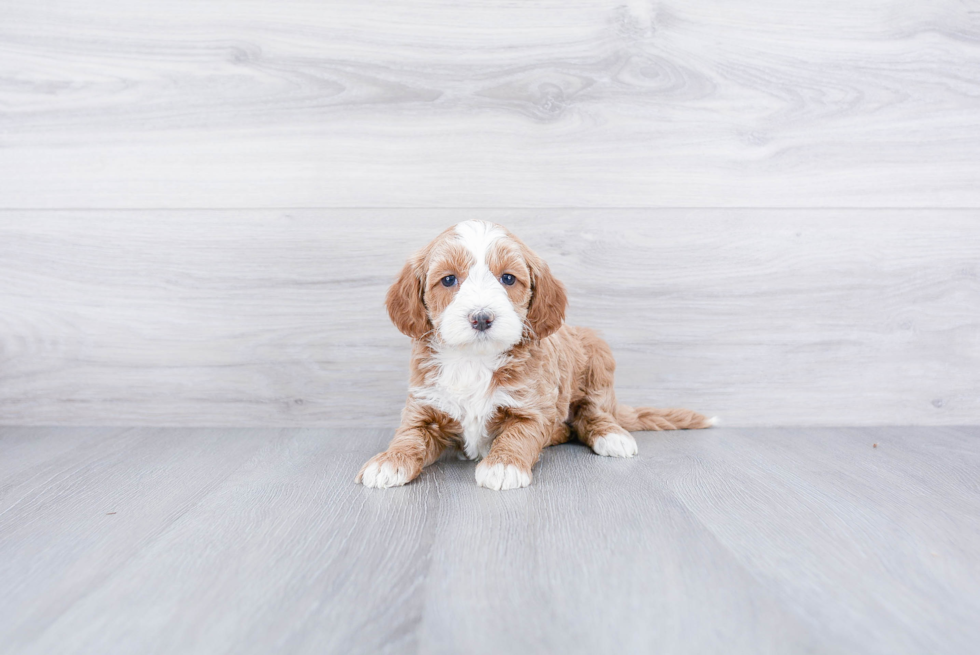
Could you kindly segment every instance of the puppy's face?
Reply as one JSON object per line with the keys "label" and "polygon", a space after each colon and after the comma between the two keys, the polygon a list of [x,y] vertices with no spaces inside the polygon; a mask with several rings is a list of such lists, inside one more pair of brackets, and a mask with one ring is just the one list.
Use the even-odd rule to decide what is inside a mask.
{"label": "puppy's face", "polygon": [[566,303],[564,288],[552,275],[543,261],[515,237],[500,226],[482,221],[466,221],[444,232],[425,248],[409,259],[397,280],[388,293],[386,304],[391,319],[402,332],[416,339],[433,336],[446,345],[454,347],[471,347],[479,351],[504,352],[525,338],[542,339],[558,329],[563,321]]}

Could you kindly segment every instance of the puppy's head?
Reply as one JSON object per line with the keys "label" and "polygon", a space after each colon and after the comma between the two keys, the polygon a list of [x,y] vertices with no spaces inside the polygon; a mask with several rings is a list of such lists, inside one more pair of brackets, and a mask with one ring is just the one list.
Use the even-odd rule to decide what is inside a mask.
{"label": "puppy's head", "polygon": [[396,281],[388,291],[386,305],[392,321],[400,331],[415,339],[432,336],[449,346],[474,348],[483,351],[505,351],[524,339],[543,339],[562,326],[567,301],[564,286],[554,278],[545,262],[519,240],[499,225],[472,219],[447,230],[408,260]]}

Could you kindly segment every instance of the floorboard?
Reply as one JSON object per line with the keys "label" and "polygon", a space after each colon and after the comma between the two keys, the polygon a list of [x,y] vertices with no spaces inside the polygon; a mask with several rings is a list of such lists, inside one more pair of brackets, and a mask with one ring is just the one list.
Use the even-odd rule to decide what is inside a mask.
{"label": "floorboard", "polygon": [[[204,430],[104,429],[99,436],[96,430],[62,429],[31,433],[5,428],[0,433],[0,460],[4,460],[9,442],[24,451],[24,436],[32,440],[37,462],[4,479],[0,518],[0,579],[5,593],[0,594],[0,622],[4,627],[1,642],[14,653],[27,647],[36,635],[58,621],[71,607],[113,576],[134,556],[246,460],[265,436],[226,430]],[[75,439],[76,448],[61,449],[64,437]]]}
{"label": "floorboard", "polygon": [[687,433],[639,434],[640,456],[629,461],[600,458],[574,443],[546,450],[529,489],[499,493],[475,487],[472,462],[440,461],[404,489],[370,490],[351,483],[359,464],[386,443],[386,430],[132,428],[128,429],[0,428],[0,466],[6,466],[0,517],[0,653],[258,653],[276,650],[300,653],[712,652],[749,653],[971,653],[980,636],[975,618],[980,608],[980,428],[723,428]]}

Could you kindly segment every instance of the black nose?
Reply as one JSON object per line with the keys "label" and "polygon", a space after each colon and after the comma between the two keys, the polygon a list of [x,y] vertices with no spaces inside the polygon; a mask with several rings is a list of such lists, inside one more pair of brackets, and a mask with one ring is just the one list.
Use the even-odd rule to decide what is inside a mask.
{"label": "black nose", "polygon": [[494,316],[488,312],[484,311],[480,311],[470,315],[469,319],[472,327],[481,332],[486,330],[491,326]]}

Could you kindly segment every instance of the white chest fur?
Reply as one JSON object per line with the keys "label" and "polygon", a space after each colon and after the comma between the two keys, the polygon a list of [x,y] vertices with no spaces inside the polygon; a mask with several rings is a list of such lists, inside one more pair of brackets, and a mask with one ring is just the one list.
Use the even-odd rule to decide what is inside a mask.
{"label": "white chest fur", "polygon": [[484,458],[490,450],[491,440],[487,432],[487,422],[498,408],[515,404],[513,398],[503,389],[492,389],[493,373],[503,364],[503,357],[498,354],[478,354],[466,352],[449,351],[437,354],[435,360],[438,372],[430,386],[413,388],[412,395],[419,401],[441,410],[459,422],[463,428],[464,448],[465,455],[470,459]]}

